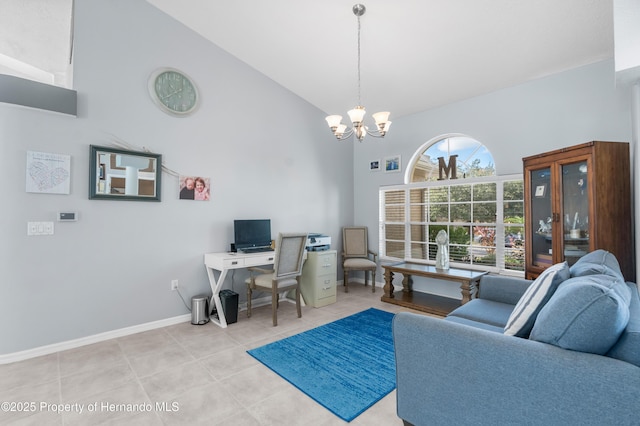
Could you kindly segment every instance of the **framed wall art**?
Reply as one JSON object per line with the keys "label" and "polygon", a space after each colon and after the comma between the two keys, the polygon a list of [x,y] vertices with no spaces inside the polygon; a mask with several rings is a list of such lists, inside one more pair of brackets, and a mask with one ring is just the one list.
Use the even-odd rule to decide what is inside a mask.
{"label": "framed wall art", "polygon": [[400,172],[401,170],[401,156],[399,155],[398,155],[390,157],[386,157],[384,161],[384,168],[385,172],[391,173],[396,172]]}
{"label": "framed wall art", "polygon": [[143,201],[161,201],[161,175],[162,155],[153,153],[132,151],[100,146],[90,145],[89,186],[89,199]]}
{"label": "framed wall art", "polygon": [[54,194],[70,194],[71,155],[40,152],[31,151],[27,151],[26,172],[26,192]]}

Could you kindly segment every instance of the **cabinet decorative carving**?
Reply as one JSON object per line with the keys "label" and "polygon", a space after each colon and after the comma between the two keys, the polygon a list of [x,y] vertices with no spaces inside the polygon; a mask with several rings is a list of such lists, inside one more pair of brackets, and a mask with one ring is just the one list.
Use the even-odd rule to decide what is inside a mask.
{"label": "cabinet decorative carving", "polygon": [[566,260],[571,265],[588,252],[598,249],[604,249],[614,254],[618,260],[626,280],[635,282],[634,240],[632,232],[632,209],[629,143],[595,141],[523,158],[525,201],[525,262],[526,278],[534,279],[547,267]]}

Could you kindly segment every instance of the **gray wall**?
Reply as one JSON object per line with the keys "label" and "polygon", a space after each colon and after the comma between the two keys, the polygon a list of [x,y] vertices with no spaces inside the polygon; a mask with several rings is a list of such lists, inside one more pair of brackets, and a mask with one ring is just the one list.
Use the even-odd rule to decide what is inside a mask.
{"label": "gray wall", "polygon": [[[324,113],[210,43],[142,0],[76,1],[74,88],[78,94],[78,118],[0,103],[0,175],[4,190],[0,221],[0,272],[0,355],[66,341],[189,313],[176,293],[170,290],[170,280],[179,279],[185,297],[210,291],[203,260],[203,253],[227,250],[233,239],[233,218],[272,218],[272,233],[292,231],[324,232],[339,240],[341,226],[353,222],[353,150],[350,143],[337,144],[326,128]],[[108,144],[116,138],[162,154],[166,165],[181,174],[211,177],[212,201],[204,202],[178,200],[178,178],[163,174],[162,203],[88,200],[88,161],[90,144]],[[147,93],[147,78],[154,69],[165,66],[180,68],[194,78],[203,97],[200,109],[189,118],[174,118],[158,110]],[[71,195],[25,193],[25,167],[27,150],[71,154]],[[79,222],[56,223],[54,236],[26,237],[27,221],[54,221],[58,211],[79,211]],[[226,283],[245,297],[242,272]]]}
{"label": "gray wall", "polygon": [[[400,153],[404,168],[416,149],[431,138],[446,133],[463,133],[477,138],[493,152],[499,174],[520,173],[522,156],[593,140],[631,141],[630,92],[627,87],[614,88],[613,61],[602,62],[407,117],[393,118],[392,130],[384,140],[368,138],[362,143],[338,143],[328,134],[323,113],[187,29],[142,0],[87,0],[76,3],[74,88],[78,93],[78,118],[0,104],[0,175],[5,193],[0,214],[0,291],[0,355],[11,353],[182,315],[188,312],[175,292],[169,291],[171,279],[179,279],[186,296],[210,291],[202,261],[202,253],[225,250],[232,239],[232,219],[271,217],[273,232],[298,230],[328,233],[340,249],[340,227],[349,224],[369,225],[371,245],[376,246],[378,238],[378,187],[402,183],[404,175],[368,171],[369,161]],[[182,174],[210,176],[213,188],[210,203],[177,200],[178,179],[164,174],[162,203],[149,203],[87,200],[89,144],[109,144],[115,137],[162,154],[166,165]],[[188,118],[173,118],[156,109],[147,92],[147,78],[153,70],[166,65],[182,69],[195,79],[204,98],[199,112]],[[24,192],[26,151],[63,153],[72,155],[71,195],[47,195]],[[26,237],[26,221],[54,221],[57,211],[79,211],[79,222],[55,224],[55,236]],[[243,295],[241,273],[227,284]]]}
{"label": "gray wall", "polygon": [[[355,222],[369,227],[370,242],[377,244],[379,235],[378,192],[380,186],[402,184],[407,164],[418,148],[428,141],[440,135],[451,133],[462,133],[475,138],[484,144],[493,154],[497,171],[500,175],[522,173],[522,157],[593,140],[632,142],[631,105],[631,88],[627,86],[616,87],[613,61],[604,61],[547,77],[520,85],[405,117],[393,118],[393,126],[383,142],[375,141],[356,145],[354,157]],[[397,154],[402,155],[403,173],[369,172],[369,161]],[[438,287],[436,293],[459,297],[459,291],[449,284],[446,288]],[[631,144],[631,160],[636,148]],[[616,230],[614,225],[614,232],[630,232],[627,230]]]}

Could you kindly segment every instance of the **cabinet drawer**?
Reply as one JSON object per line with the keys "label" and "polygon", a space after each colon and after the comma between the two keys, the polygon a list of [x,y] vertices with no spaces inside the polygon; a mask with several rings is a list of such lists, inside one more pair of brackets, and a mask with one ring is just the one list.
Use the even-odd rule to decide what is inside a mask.
{"label": "cabinet drawer", "polygon": [[328,252],[326,253],[319,253],[314,260],[314,265],[318,275],[334,272],[336,271],[336,252]]}
{"label": "cabinet drawer", "polygon": [[335,262],[325,262],[318,265],[318,274],[336,273],[336,266]]}
{"label": "cabinet drawer", "polygon": [[336,252],[334,251],[328,251],[326,252],[316,252],[317,254],[318,262],[322,264],[335,264],[336,256]]}
{"label": "cabinet drawer", "polygon": [[317,298],[320,299],[327,297],[334,296],[336,292],[336,281],[334,277],[328,276],[317,277],[316,286]]}

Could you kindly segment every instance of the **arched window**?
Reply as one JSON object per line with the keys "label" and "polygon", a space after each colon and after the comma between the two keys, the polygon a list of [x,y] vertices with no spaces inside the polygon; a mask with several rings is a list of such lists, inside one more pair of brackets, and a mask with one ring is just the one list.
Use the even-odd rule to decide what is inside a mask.
{"label": "arched window", "polygon": [[434,138],[419,147],[409,162],[405,176],[405,184],[380,188],[380,253],[382,257],[434,264],[437,250],[436,235],[444,229],[449,238],[449,259],[452,267],[472,267],[493,272],[510,271],[520,273],[524,270],[524,192],[522,175],[497,176],[492,154],[483,144],[469,136],[458,134],[449,134]]}
{"label": "arched window", "polygon": [[482,143],[468,136],[460,134],[449,134],[434,138],[422,145],[416,152],[410,161],[405,178],[405,183],[420,182],[442,180],[441,167],[443,163],[447,167],[455,167],[451,172],[457,178],[470,178],[496,175],[495,167],[492,155]]}

